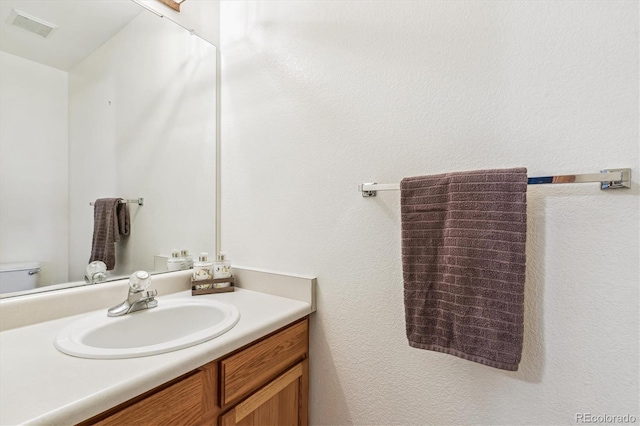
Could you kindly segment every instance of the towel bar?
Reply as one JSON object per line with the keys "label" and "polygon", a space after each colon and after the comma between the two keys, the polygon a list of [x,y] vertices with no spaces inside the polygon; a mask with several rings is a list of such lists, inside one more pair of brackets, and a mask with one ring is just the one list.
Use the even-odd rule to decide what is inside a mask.
{"label": "towel bar", "polygon": [[[631,182],[631,168],[624,168],[622,169],[604,169],[599,173],[534,177],[528,178],[528,185],[547,184],[582,183],[597,182],[601,183],[600,190],[609,189],[630,188]],[[361,192],[363,197],[376,197],[377,191],[400,190],[400,184],[379,184],[375,183],[365,183],[358,186],[358,190]]]}
{"label": "towel bar", "polygon": [[[126,199],[120,200],[121,205],[122,204],[129,203],[135,203],[139,205],[139,206],[143,206],[144,204],[144,198],[142,197],[135,199]],[[95,204],[95,202],[90,202],[89,204],[90,206],[94,206]]]}

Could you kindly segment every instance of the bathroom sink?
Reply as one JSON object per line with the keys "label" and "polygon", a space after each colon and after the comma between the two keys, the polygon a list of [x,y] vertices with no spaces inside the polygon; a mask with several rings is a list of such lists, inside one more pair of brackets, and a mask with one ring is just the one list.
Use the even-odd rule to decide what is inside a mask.
{"label": "bathroom sink", "polygon": [[195,345],[219,336],[229,330],[238,322],[240,315],[235,306],[213,300],[170,299],[166,300],[159,299],[156,308],[136,312],[117,317],[107,317],[107,310],[90,314],[67,327],[56,338],[55,347],[63,353],[78,357],[100,359],[130,358],[153,355],[172,351]]}

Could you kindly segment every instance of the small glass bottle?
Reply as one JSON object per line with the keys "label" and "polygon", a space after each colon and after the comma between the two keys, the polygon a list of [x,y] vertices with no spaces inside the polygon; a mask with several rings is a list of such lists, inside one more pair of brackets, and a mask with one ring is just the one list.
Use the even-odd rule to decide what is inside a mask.
{"label": "small glass bottle", "polygon": [[180,251],[176,249],[174,249],[173,251],[172,249],[171,257],[168,258],[167,263],[167,269],[170,271],[177,271],[183,269],[184,261],[184,257],[183,259],[180,255]]}
{"label": "small glass bottle", "polygon": [[194,262],[193,273],[193,281],[199,281],[213,278],[213,262],[208,261],[208,253],[202,252],[199,257],[198,260]]}
{"label": "small glass bottle", "polygon": [[[231,278],[231,270],[230,261],[226,259],[226,256],[224,252],[220,252],[214,265],[213,276],[215,278]],[[226,287],[230,286],[230,283],[222,283],[216,284],[216,287]]]}
{"label": "small glass bottle", "polygon": [[181,256],[184,260],[184,268],[182,269],[189,269],[193,268],[194,264],[193,256],[191,256],[188,249],[182,249],[181,252]]}

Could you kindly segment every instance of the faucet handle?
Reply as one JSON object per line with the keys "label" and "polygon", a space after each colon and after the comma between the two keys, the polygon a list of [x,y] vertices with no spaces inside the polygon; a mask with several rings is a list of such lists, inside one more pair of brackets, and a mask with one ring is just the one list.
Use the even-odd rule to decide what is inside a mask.
{"label": "faucet handle", "polygon": [[130,290],[135,293],[143,291],[149,286],[151,281],[150,274],[145,271],[141,270],[135,272],[130,276],[129,281]]}
{"label": "faucet handle", "polygon": [[107,267],[105,263],[101,261],[94,261],[89,263],[86,269],[85,274],[85,282],[92,284],[98,283],[106,281],[107,277]]}

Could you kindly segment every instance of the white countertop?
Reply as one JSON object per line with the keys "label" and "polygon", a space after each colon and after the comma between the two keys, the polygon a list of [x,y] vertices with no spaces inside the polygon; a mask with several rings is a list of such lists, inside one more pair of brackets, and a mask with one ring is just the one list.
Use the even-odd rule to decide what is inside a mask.
{"label": "white countertop", "polygon": [[[86,359],[69,356],[58,351],[53,344],[56,335],[66,326],[86,313],[7,330],[0,333],[0,425],[31,424],[64,425],[78,423],[222,356],[311,313],[313,309],[310,303],[238,288],[236,292],[197,296],[199,298],[210,298],[235,305],[240,310],[240,319],[236,326],[221,336],[195,346],[167,353],[140,358],[105,360]],[[163,300],[181,298],[193,298],[188,290],[157,298],[161,304]]]}

